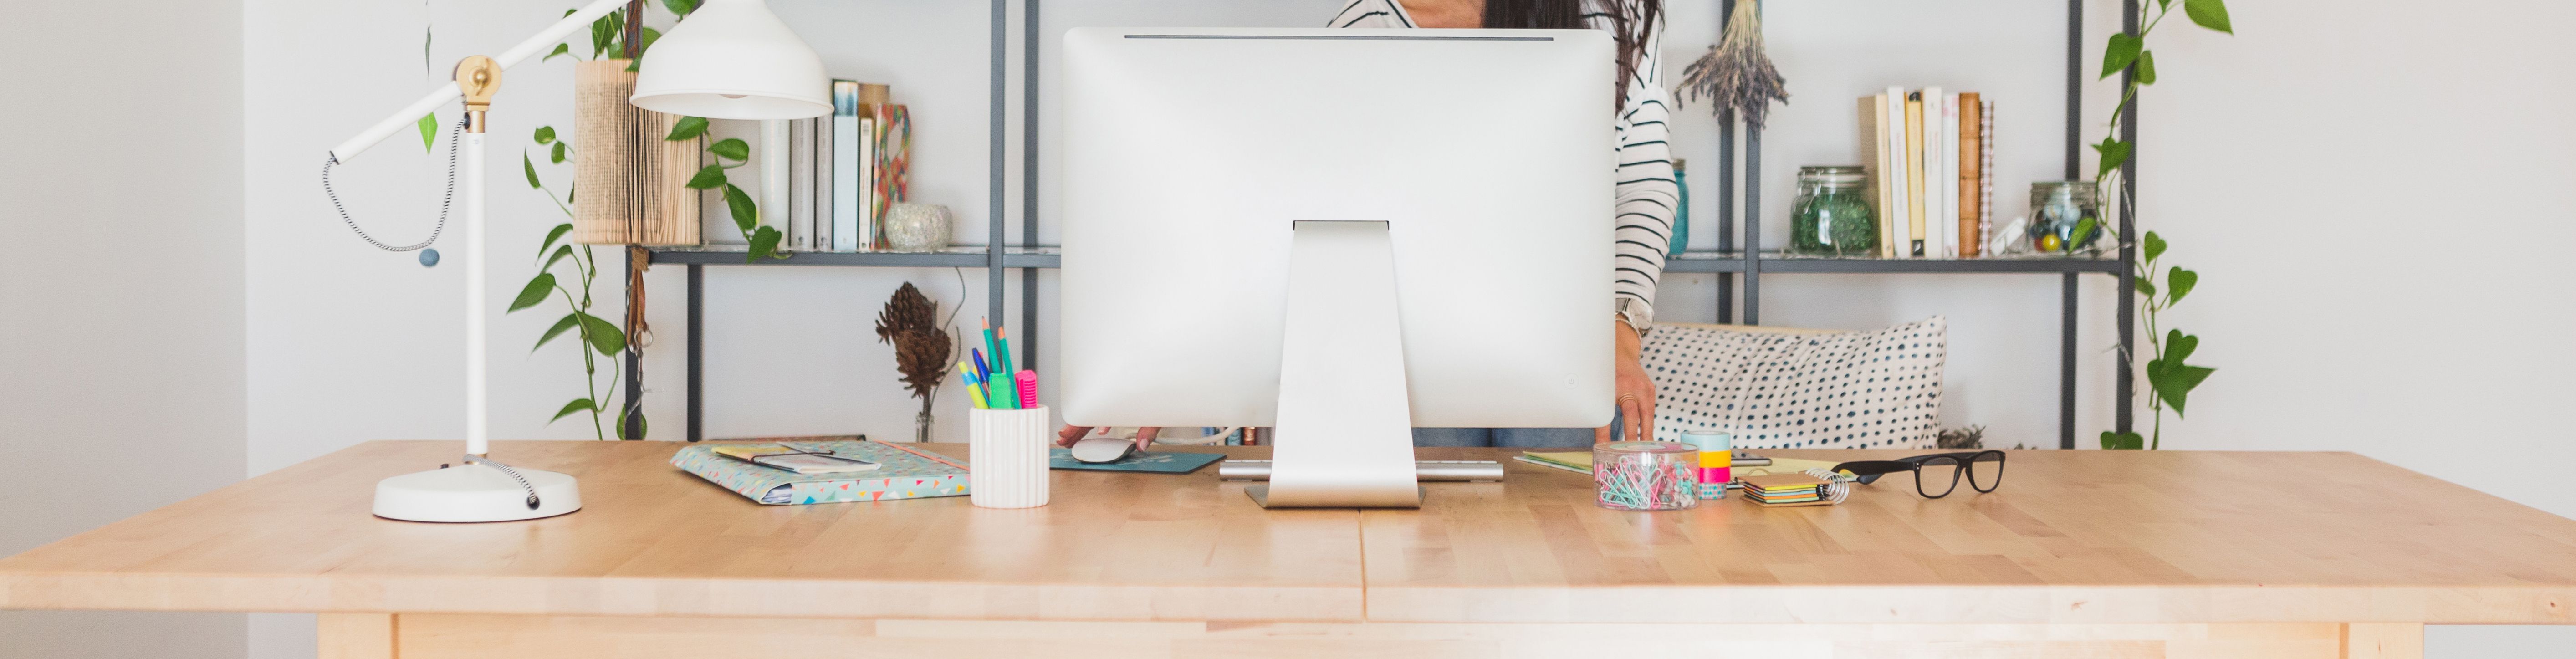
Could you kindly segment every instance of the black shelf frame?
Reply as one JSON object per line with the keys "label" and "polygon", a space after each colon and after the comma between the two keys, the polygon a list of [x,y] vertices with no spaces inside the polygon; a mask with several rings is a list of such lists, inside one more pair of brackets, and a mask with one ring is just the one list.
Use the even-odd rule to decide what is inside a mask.
{"label": "black shelf frame", "polygon": [[[1760,324],[1760,282],[1765,274],[2057,274],[2061,280],[2060,413],[2059,448],[2075,448],[2077,344],[2081,274],[2103,274],[2117,278],[2119,352],[2115,388],[2117,432],[2133,430],[2135,289],[2134,183],[2137,164],[2135,155],[2121,168],[2117,258],[1852,259],[1796,257],[1761,252],[1761,131],[1744,125],[1739,148],[1737,116],[1727,111],[1718,118],[1717,251],[1678,254],[1666,261],[1665,272],[1717,274],[1717,321],[1725,323]],[[1008,239],[1007,162],[1010,0],[990,0],[988,244],[1006,247],[923,253],[869,252],[815,252],[746,264],[742,249],[689,247],[650,249],[649,263],[687,266],[687,441],[700,441],[704,266],[982,267],[997,274],[988,278],[987,317],[1021,337],[1027,365],[1038,363],[1039,270],[1060,267],[1060,252],[1035,244],[1039,231],[1040,0],[1022,0],[1021,243],[1012,247]],[[2083,0],[2067,0],[2064,179],[2077,181],[2082,175]],[[1007,315],[1009,270],[1020,272],[1020,314],[1015,325]],[[2122,111],[2121,138],[2134,143],[2138,108],[2134,98]],[[2124,32],[2137,34],[2138,0],[2123,0]],[[639,361],[629,352],[629,392],[641,392]],[[1720,0],[1719,33],[1736,0]],[[1737,212],[1739,197],[1743,216],[1740,245]]]}

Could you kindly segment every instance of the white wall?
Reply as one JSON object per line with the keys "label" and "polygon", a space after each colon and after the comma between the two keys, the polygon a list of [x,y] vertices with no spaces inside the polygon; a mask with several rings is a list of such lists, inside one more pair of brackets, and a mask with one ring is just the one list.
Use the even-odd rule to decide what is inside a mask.
{"label": "white wall", "polygon": [[[2241,38],[2199,36],[2177,18],[2157,38],[2165,81],[2146,96],[2142,221],[2174,238],[2173,259],[2201,270],[2205,284],[2173,319],[2206,338],[2198,361],[2223,369],[2196,396],[2193,421],[2167,425],[2172,447],[2357,449],[2562,514],[2576,514],[2576,495],[2541,470],[2571,452],[2544,412],[2571,387],[2549,374],[2576,365],[2545,333],[2571,320],[2565,289],[2546,283],[2543,258],[2496,259],[2440,231],[2510,236],[2504,246],[2568,239],[2564,206],[2548,203],[2572,172],[2543,148],[2569,143],[2570,122],[2540,113],[2567,105],[2567,75],[2543,68],[2569,54],[2542,26],[2566,23],[2568,8],[2535,1],[2433,11],[2389,1],[2272,0],[2235,6]],[[458,261],[430,270],[359,244],[331,213],[313,182],[322,149],[417,94],[460,55],[501,49],[561,11],[555,4],[473,0],[405,1],[245,0],[243,91],[257,111],[245,118],[250,470],[259,473],[365,439],[458,435]],[[1978,89],[1999,103],[1998,211],[2018,214],[2029,179],[2054,178],[2059,167],[2063,5],[2052,0],[1905,3],[1882,0],[1811,0],[1770,6],[1767,34],[1794,96],[1765,138],[1764,243],[1781,244],[1797,165],[1850,163],[1852,98],[1890,84]],[[707,436],[842,432],[908,437],[911,410],[869,325],[887,293],[906,280],[964,311],[963,324],[984,312],[982,273],[950,271],[708,267]],[[2054,443],[2059,285],[2053,276],[1777,276],[1765,278],[1765,323],[1860,328],[1946,313],[1953,328],[1946,425],[1987,424],[1991,443]],[[841,76],[890,83],[916,119],[915,199],[958,209],[961,243],[982,243],[985,213],[985,3],[882,0],[776,0],[773,4]],[[521,184],[507,157],[536,124],[569,127],[569,67],[558,61],[512,70],[494,116],[493,245],[504,258],[533,245],[561,215]],[[580,389],[568,347],[521,355],[548,317],[528,312],[494,320],[495,436],[587,438],[588,428],[544,419]],[[1084,25],[1312,25],[1340,1],[1083,0],[1046,3],[1047,30]],[[361,222],[400,239],[426,232],[437,161],[401,135],[343,173]],[[661,267],[648,274],[659,343],[648,354],[648,410],[658,440],[680,436],[683,268]],[[2113,329],[2109,278],[2084,282],[2079,440],[2109,426]],[[1675,121],[1680,154],[1693,160],[1698,245],[1714,245],[1714,124],[1694,109]],[[1678,67],[1714,39],[1714,2],[1673,2],[1665,55]],[[1661,295],[1666,320],[1712,320],[1713,277],[1674,275]],[[309,619],[263,618],[253,641],[262,657],[310,653]],[[2499,463],[2431,463],[2410,449],[2431,440]],[[503,261],[490,293],[506,300],[534,264]],[[2118,3],[2090,0],[2093,52]],[[425,21],[439,28],[428,72],[418,46]],[[2440,328],[2477,328],[2477,340],[2444,342]],[[2113,88],[2094,93],[2097,122]],[[1042,304],[1044,337],[1059,309]],[[963,397],[942,397],[946,414],[963,408]],[[1066,128],[1048,121],[1047,145]]]}
{"label": "white wall", "polygon": [[[12,3],[0,27],[0,88],[13,91],[0,113],[7,135],[0,162],[0,236],[8,237],[8,254],[0,257],[0,452],[22,462],[0,477],[0,556],[16,553],[240,480],[244,462],[242,306],[240,13],[236,3],[151,0],[119,3]],[[243,657],[242,615],[111,612],[0,611],[0,658]],[[110,485],[84,470],[38,468],[43,457],[103,449],[135,456]]]}

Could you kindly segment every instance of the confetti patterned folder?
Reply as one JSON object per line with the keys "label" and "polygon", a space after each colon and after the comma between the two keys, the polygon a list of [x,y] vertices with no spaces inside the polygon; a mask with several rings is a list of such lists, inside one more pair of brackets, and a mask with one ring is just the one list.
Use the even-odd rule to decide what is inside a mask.
{"label": "confetti patterned folder", "polygon": [[865,441],[786,441],[777,443],[880,463],[881,469],[858,473],[802,475],[720,456],[712,451],[716,445],[702,444],[681,448],[672,459],[672,465],[763,504],[778,505],[872,501],[968,495],[968,473],[962,461],[899,445]]}

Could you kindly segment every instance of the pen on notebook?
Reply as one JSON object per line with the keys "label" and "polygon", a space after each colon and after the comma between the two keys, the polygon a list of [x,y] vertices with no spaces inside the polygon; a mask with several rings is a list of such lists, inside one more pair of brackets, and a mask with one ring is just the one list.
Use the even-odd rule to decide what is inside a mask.
{"label": "pen on notebook", "polygon": [[1016,379],[1019,403],[1022,409],[1033,407],[1037,404],[1037,376],[1033,370],[1022,370],[1017,373]]}

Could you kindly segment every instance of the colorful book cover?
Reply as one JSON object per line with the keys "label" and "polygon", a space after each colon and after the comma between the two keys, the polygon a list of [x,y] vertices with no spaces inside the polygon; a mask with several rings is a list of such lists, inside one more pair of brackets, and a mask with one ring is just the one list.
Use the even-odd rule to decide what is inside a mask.
{"label": "colorful book cover", "polygon": [[872,501],[968,495],[968,472],[960,462],[881,443],[864,441],[792,442],[798,448],[825,451],[881,464],[877,470],[852,474],[800,474],[726,458],[713,451],[720,445],[702,444],[682,448],[672,457],[672,465],[763,504],[776,505]]}

